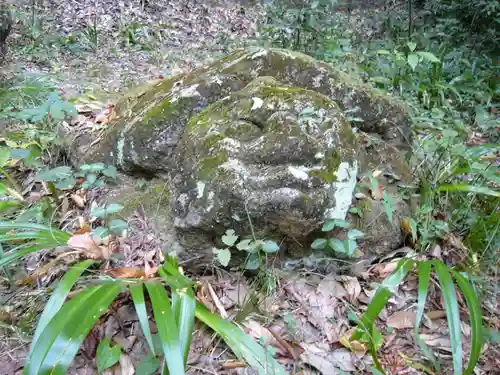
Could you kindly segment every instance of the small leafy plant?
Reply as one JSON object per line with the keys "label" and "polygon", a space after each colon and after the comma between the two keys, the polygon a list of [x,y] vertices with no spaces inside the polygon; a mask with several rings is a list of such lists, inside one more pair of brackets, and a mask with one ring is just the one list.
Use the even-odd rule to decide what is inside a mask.
{"label": "small leafy plant", "polygon": [[103,239],[107,237],[111,234],[120,235],[128,228],[128,224],[125,220],[121,219],[112,219],[112,217],[118,214],[123,210],[123,206],[118,204],[113,203],[102,207],[96,207],[91,211],[91,215],[97,218],[102,220],[105,224],[104,226],[99,226],[94,229],[94,233]]}
{"label": "small leafy plant", "polygon": [[271,240],[266,240],[246,239],[238,241],[239,236],[235,232],[234,230],[227,230],[225,234],[221,239],[222,241],[227,247],[220,249],[215,247],[213,251],[219,263],[224,267],[228,266],[231,259],[231,249],[240,251],[244,251],[248,253],[244,268],[248,270],[256,270],[262,267],[264,258],[266,254],[272,254],[279,251],[279,245],[275,242]]}
{"label": "small leafy plant", "polygon": [[36,180],[52,183],[55,188],[63,190],[70,189],[78,185],[82,188],[87,189],[94,187],[103,187],[108,182],[116,179],[117,171],[115,166],[108,166],[102,163],[95,163],[93,164],[84,164],[75,172],[70,166],[61,166],[39,172],[36,176]]}
{"label": "small leafy plant", "polygon": [[[343,240],[335,238],[319,238],[313,241],[311,248],[315,250],[321,250],[328,249],[336,253],[345,255],[349,257],[356,257],[357,241],[358,239],[363,237],[364,233],[357,229],[348,229],[347,234],[347,239]],[[351,225],[347,221],[339,219],[333,219],[325,222],[322,227],[322,232],[329,232],[336,228],[347,228]]]}

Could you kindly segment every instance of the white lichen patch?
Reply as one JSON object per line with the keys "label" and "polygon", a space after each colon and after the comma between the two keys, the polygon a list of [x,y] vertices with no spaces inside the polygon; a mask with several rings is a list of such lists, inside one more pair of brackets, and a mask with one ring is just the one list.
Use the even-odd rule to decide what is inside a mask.
{"label": "white lichen patch", "polygon": [[199,85],[200,84],[195,84],[190,86],[189,86],[180,90],[172,96],[171,102],[173,103],[180,99],[181,98],[197,96],[201,96],[197,89]]}
{"label": "white lichen patch", "polygon": [[337,178],[337,182],[332,183],[331,188],[334,192],[335,206],[330,208],[325,211],[324,217],[326,220],[331,219],[336,219],[345,220],[348,211],[351,205],[354,191],[356,184],[356,178],[358,170],[358,164],[355,160],[351,166],[349,162],[341,162],[336,173]]}
{"label": "white lichen patch", "polygon": [[263,100],[257,97],[253,97],[252,100],[253,100],[253,104],[251,109],[252,111],[257,109],[261,108],[264,102],[263,101]]}
{"label": "white lichen patch", "polygon": [[197,198],[199,199],[203,197],[206,184],[204,182],[200,181],[198,181],[197,184]]}
{"label": "white lichen patch", "polygon": [[222,81],[218,75],[216,75],[212,78],[212,82],[218,84],[218,85],[222,85],[223,82]]}
{"label": "white lichen patch", "polygon": [[235,153],[239,151],[241,147],[241,142],[238,141],[232,138],[224,138],[217,143],[226,150],[230,152]]}
{"label": "white lichen patch", "polygon": [[324,159],[325,155],[325,153],[323,152],[317,152],[314,156],[315,159],[320,160]]}
{"label": "white lichen patch", "polygon": [[242,186],[243,185],[243,181],[248,178],[250,174],[248,170],[239,160],[235,159],[229,159],[229,160],[219,166],[219,168],[223,169],[227,171],[231,171],[235,173],[236,177],[235,183],[238,185]]}
{"label": "white lichen patch", "polygon": [[309,170],[310,169],[303,166],[296,167],[290,166],[288,166],[288,172],[293,175],[297,179],[305,181],[309,179],[309,173],[308,175]]}
{"label": "white lichen patch", "polygon": [[207,205],[206,209],[208,213],[209,212],[214,208],[214,201],[215,193],[212,191],[211,190],[208,194],[207,201]]}
{"label": "white lichen patch", "polygon": [[255,59],[262,56],[266,56],[267,54],[267,50],[263,49],[260,50],[256,52],[252,55],[251,54],[250,59]]}

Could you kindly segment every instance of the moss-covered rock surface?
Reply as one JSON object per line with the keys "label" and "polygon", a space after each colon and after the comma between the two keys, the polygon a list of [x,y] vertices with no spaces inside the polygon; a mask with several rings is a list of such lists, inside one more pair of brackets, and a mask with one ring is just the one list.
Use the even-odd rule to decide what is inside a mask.
{"label": "moss-covered rock surface", "polygon": [[[407,148],[411,132],[408,114],[403,104],[394,98],[385,95],[326,64],[300,53],[277,49],[249,48],[238,50],[194,72],[147,84],[132,91],[116,104],[117,117],[96,152],[84,154],[83,159],[98,159],[113,163],[126,172],[160,177],[169,182],[169,201],[175,217],[173,223],[183,247],[211,252],[215,238],[220,238],[226,229],[234,229],[239,236],[246,237],[253,233],[260,238],[271,238],[289,247],[309,249],[310,234],[327,218],[345,218],[350,207],[359,172],[381,165],[396,174],[405,175],[406,171],[398,156],[390,155],[386,157],[376,148],[371,156],[360,134],[371,134],[393,150]],[[361,120],[354,129],[344,114],[346,109]]]}

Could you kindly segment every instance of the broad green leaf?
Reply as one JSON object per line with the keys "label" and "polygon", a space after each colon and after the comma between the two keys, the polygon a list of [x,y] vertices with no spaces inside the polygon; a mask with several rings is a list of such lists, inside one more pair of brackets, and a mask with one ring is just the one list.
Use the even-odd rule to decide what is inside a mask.
{"label": "broad green leaf", "polygon": [[279,245],[275,242],[271,240],[266,240],[262,245],[262,251],[266,253],[275,253],[279,251]]}
{"label": "broad green leaf", "polygon": [[417,55],[430,62],[439,63],[440,61],[434,54],[430,52],[420,51],[415,53],[417,54]]}
{"label": "broad green leaf", "polygon": [[415,329],[417,336],[419,330],[423,315],[428,292],[430,276],[432,267],[432,263],[427,261],[423,261],[418,264],[418,275],[419,279],[418,288],[418,296],[417,309]]}
{"label": "broad green leaf", "polygon": [[93,230],[93,233],[97,235],[99,238],[103,239],[109,236],[110,233],[109,229],[105,227],[99,226]]}
{"label": "broad green leaf", "polygon": [[239,242],[236,246],[237,249],[241,251],[245,251],[249,249],[250,248],[250,244],[252,241],[251,239],[247,239]]}
{"label": "broad green leaf", "polygon": [[11,152],[9,148],[4,147],[0,147],[0,167],[2,167],[6,165],[11,155]]}
{"label": "broad green leaf", "polygon": [[102,170],[102,174],[107,177],[112,179],[116,179],[117,175],[117,170],[115,166],[108,166],[106,169]]}
{"label": "broad green leaf", "polygon": [[348,249],[346,248],[346,244],[342,241],[336,238],[332,238],[328,239],[328,246],[334,251],[339,253],[346,254],[348,253]]}
{"label": "broad green leaf", "polygon": [[150,328],[149,321],[144,295],[143,284],[141,283],[139,284],[131,285],[130,288],[132,298],[139,321],[145,337],[153,355],[156,355],[155,349],[151,332]]}
{"label": "broad green leaf", "polygon": [[325,248],[327,244],[327,239],[323,238],[317,238],[319,239],[315,239],[311,245],[311,248],[315,250],[320,250]]}
{"label": "broad green leaf", "polygon": [[120,283],[108,283],[92,288],[88,288],[68,301],[51,320],[41,334],[35,346],[31,349],[28,361],[23,372],[27,375],[61,375],[66,374],[69,367],[85,338],[100,316],[104,314],[112,302],[120,292]]}
{"label": "broad green leaf", "polygon": [[73,176],[69,176],[69,177],[59,180],[54,183],[54,185],[56,188],[61,190],[70,189],[74,187],[76,183],[77,182],[75,177]]}
{"label": "broad green leaf", "polygon": [[31,347],[35,346],[41,334],[50,321],[57,313],[63,305],[70,291],[81,275],[87,268],[96,263],[94,260],[86,260],[70,268],[59,282],[46,305],[37,325],[35,333],[32,340]]}
{"label": "broad green leaf", "polygon": [[147,282],[146,287],[149,293],[153,309],[154,315],[166,360],[167,367],[170,374],[185,375],[184,361],[184,357],[179,338],[179,330],[173,310],[168,296],[163,285],[159,283]]}
{"label": "broad green leaf", "polygon": [[98,207],[92,210],[91,213],[94,216],[100,218],[105,218],[110,215],[112,214],[119,213],[123,208],[123,206],[118,204],[110,204],[104,207]]}
{"label": "broad green leaf", "polygon": [[231,251],[227,248],[221,249],[213,248],[213,252],[216,256],[217,260],[222,266],[227,267],[231,259]]}
{"label": "broad green leaf", "polygon": [[442,291],[450,334],[453,360],[454,374],[457,375],[462,375],[463,371],[462,366],[463,353],[462,352],[461,329],[459,309],[456,293],[453,281],[447,266],[440,261],[434,261],[435,268],[438,276]]}
{"label": "broad green leaf", "polygon": [[329,220],[324,223],[322,229],[323,232],[328,232],[332,230],[336,227],[342,228],[346,228],[350,225],[348,221],[339,219],[331,219],[333,220]]}
{"label": "broad green leaf", "polygon": [[85,178],[87,183],[91,185],[95,183],[98,177],[96,173],[91,173],[93,172],[89,173],[88,173]]}
{"label": "broad green leaf", "polygon": [[347,235],[349,239],[355,239],[364,237],[364,233],[361,231],[357,229],[352,229],[348,231]]}
{"label": "broad green leaf", "polygon": [[412,52],[414,51],[416,47],[416,43],[414,42],[409,41],[408,43],[407,41],[407,45],[410,51]]}
{"label": "broad green leaf", "polygon": [[136,370],[136,374],[139,375],[151,375],[153,374],[160,368],[161,364],[160,360],[153,355],[148,355],[141,360]]}
{"label": "broad green leaf", "polygon": [[346,254],[350,257],[354,256],[357,248],[357,243],[355,239],[348,239],[343,241],[346,250]]}
{"label": "broad green leaf", "polygon": [[210,312],[204,305],[197,303],[196,310],[196,317],[202,322],[214,330],[226,343],[231,349],[238,359],[246,362],[249,366],[258,370],[260,375],[287,375],[288,373],[273,357],[268,354],[266,350],[249,336],[240,328],[228,320],[224,319],[217,315]]}
{"label": "broad green leaf", "polygon": [[483,314],[481,308],[481,304],[477,295],[468,279],[457,271],[451,271],[457,283],[465,298],[469,310],[471,327],[472,341],[472,345],[468,365],[464,373],[466,375],[473,374],[476,365],[480,357],[483,344],[484,344],[483,333]]}
{"label": "broad green leaf", "polygon": [[234,245],[236,242],[238,238],[238,236],[236,235],[234,230],[231,229],[226,231],[225,235],[222,236],[222,242],[226,245],[230,247]]}
{"label": "broad green leaf", "polygon": [[128,224],[125,220],[119,219],[113,219],[109,224],[109,229],[112,233],[119,234],[125,230],[128,229]]}
{"label": "broad green leaf", "polygon": [[179,337],[181,350],[184,354],[184,363],[186,363],[188,358],[195,319],[196,299],[192,288],[188,288],[185,290],[172,289],[172,304],[179,330]]}
{"label": "broad green leaf", "polygon": [[407,60],[407,61],[409,65],[412,69],[412,70],[416,70],[415,69],[418,63],[419,58],[417,54],[412,53],[408,55]]}
{"label": "broad green leaf", "polygon": [[260,266],[260,258],[258,253],[250,253],[248,257],[247,258],[245,265],[245,269],[250,270],[255,270],[259,268]]}
{"label": "broad green leaf", "polygon": [[440,185],[438,188],[439,191],[446,191],[450,192],[457,191],[475,193],[488,195],[499,198],[500,196],[500,192],[489,188],[485,186],[477,186],[465,184],[446,184],[444,185]]}
{"label": "broad green leaf", "polygon": [[121,347],[117,345],[111,346],[111,339],[106,338],[101,340],[97,348],[96,357],[97,368],[99,373],[101,373],[106,369],[112,366],[118,362],[120,358],[121,352]]}
{"label": "broad green leaf", "polygon": [[74,175],[71,167],[67,166],[61,166],[55,168],[39,172],[35,176],[35,181],[50,181],[52,182],[63,179],[66,179]]}

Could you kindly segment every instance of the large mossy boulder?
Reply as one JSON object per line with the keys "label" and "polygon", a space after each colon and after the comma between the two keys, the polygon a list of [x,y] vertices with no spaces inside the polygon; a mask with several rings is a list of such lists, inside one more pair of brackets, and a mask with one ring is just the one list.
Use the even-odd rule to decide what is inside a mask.
{"label": "large mossy boulder", "polygon": [[[345,218],[350,206],[359,173],[375,167],[384,168],[401,176],[408,176],[406,168],[400,161],[399,152],[407,148],[411,134],[409,116],[404,105],[394,98],[383,94],[330,66],[300,53],[277,49],[250,48],[239,50],[191,73],[153,82],[134,89],[116,104],[117,117],[99,147],[91,152],[80,147],[75,154],[85,161],[104,161],[115,164],[126,173],[156,176],[169,182],[169,204],[172,211],[172,224],[176,228],[181,248],[210,254],[215,239],[220,238],[226,229],[233,229],[243,238],[254,234],[260,238],[271,238],[284,244],[287,249],[300,252],[310,247],[311,235],[327,218]],[[365,135],[373,136],[398,154],[386,156],[379,147],[370,153],[362,140]],[[344,114],[347,109],[363,120],[354,129]]]}

